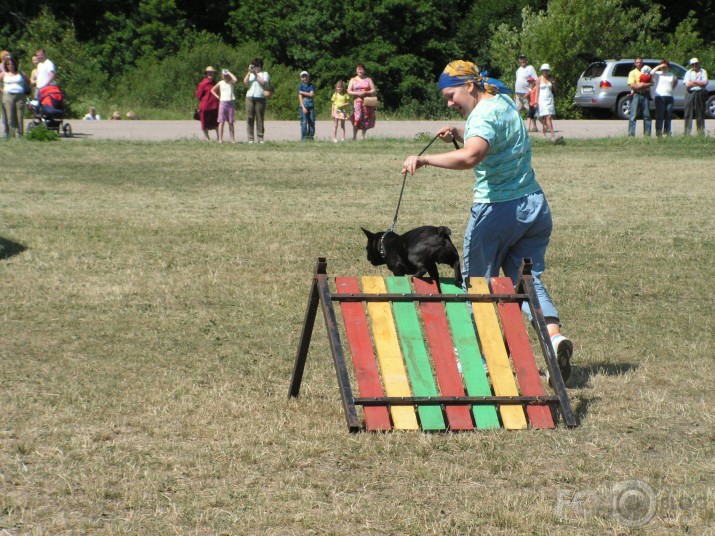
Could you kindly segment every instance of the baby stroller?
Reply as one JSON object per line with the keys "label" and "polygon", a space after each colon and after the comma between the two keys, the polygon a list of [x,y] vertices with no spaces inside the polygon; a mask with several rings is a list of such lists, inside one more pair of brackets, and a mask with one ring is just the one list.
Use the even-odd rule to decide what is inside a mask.
{"label": "baby stroller", "polygon": [[55,131],[59,133],[61,130],[65,137],[70,137],[72,134],[71,124],[63,122],[64,112],[64,102],[63,95],[59,87],[55,86],[45,86],[39,90],[38,99],[29,101],[28,107],[33,116],[33,120],[27,124],[27,130],[43,125],[49,130]]}

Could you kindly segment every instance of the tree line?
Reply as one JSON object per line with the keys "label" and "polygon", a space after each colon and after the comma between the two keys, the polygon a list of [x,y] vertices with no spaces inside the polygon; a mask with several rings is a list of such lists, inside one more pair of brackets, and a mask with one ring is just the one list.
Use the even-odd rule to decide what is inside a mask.
{"label": "tree line", "polygon": [[525,53],[534,65],[549,63],[559,83],[557,116],[574,118],[579,112],[571,107],[576,80],[587,65],[586,54],[606,58],[644,56],[669,59],[683,64],[695,54],[706,68],[715,71],[715,14],[710,0],[598,0],[452,0],[448,5],[434,0],[314,0],[310,3],[296,0],[203,0],[0,0],[4,15],[0,23],[0,48],[15,52],[25,70],[31,69],[30,58],[36,48],[44,47],[58,69],[58,79],[74,114],[81,114],[92,104],[107,112],[114,108],[141,110],[145,117],[164,118],[188,117],[195,104],[192,93],[206,65],[242,72],[254,56],[263,57],[277,92],[269,104],[269,117],[284,119],[296,118],[298,72],[309,70],[317,89],[316,104],[327,115],[335,81],[352,77],[356,63],[363,63],[377,86],[384,110],[397,117],[427,119],[444,117],[446,110],[436,90],[436,79],[447,61],[458,58],[470,59],[509,85],[513,85],[517,55]]}

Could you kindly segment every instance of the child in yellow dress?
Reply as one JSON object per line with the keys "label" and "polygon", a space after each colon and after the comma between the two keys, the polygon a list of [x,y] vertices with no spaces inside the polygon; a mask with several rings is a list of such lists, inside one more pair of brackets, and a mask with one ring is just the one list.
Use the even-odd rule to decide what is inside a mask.
{"label": "child in yellow dress", "polygon": [[345,84],[341,79],[335,84],[335,91],[331,98],[332,106],[330,111],[334,121],[333,142],[337,143],[337,137],[338,125],[340,124],[342,134],[341,141],[345,141],[345,121],[349,115],[348,109],[351,103],[351,97],[346,93]]}

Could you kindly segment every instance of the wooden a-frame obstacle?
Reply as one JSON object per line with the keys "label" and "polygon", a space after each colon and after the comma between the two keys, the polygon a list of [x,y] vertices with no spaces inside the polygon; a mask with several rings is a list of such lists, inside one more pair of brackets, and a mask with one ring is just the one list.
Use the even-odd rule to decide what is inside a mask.
{"label": "wooden a-frame obstacle", "polygon": [[[516,288],[507,277],[491,278],[491,293],[485,278],[469,278],[466,292],[448,279],[440,279],[441,294],[434,280],[413,278],[414,292],[410,287],[410,277],[362,276],[362,293],[357,277],[335,277],[336,292],[331,291],[324,258],[319,258],[315,269],[288,397],[298,396],[318,308],[322,307],[349,432],[362,430],[356,407],[362,405],[366,431],[383,431],[395,429],[447,431],[499,428],[514,429],[555,427],[555,418],[560,413],[566,426],[570,428],[577,426],[534,287],[530,260],[524,259]],[[528,303],[555,395],[546,396],[520,307],[523,302]],[[339,302],[359,396],[354,397],[333,301]],[[465,303],[471,303],[471,313]]]}

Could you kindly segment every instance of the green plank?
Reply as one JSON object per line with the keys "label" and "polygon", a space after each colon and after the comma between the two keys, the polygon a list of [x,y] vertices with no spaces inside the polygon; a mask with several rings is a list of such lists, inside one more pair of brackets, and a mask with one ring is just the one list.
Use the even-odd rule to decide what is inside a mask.
{"label": "green plank", "polygon": [[[464,303],[453,302],[445,304],[454,342],[460,362],[468,396],[489,396],[493,395],[484,367],[470,312],[469,306]],[[483,405],[484,406],[473,406],[472,410],[478,429],[500,428],[496,407]],[[453,279],[440,279],[440,285],[443,294],[463,294],[464,290],[460,287],[455,285]]]}
{"label": "green plank", "polygon": [[[422,335],[421,329],[414,302],[396,302],[392,304],[401,345],[412,387],[413,395],[418,397],[427,396],[440,396],[435,382],[428,354]],[[445,430],[446,426],[440,406],[418,406],[418,412],[423,430]],[[408,277],[385,277],[388,293],[411,293]]]}

